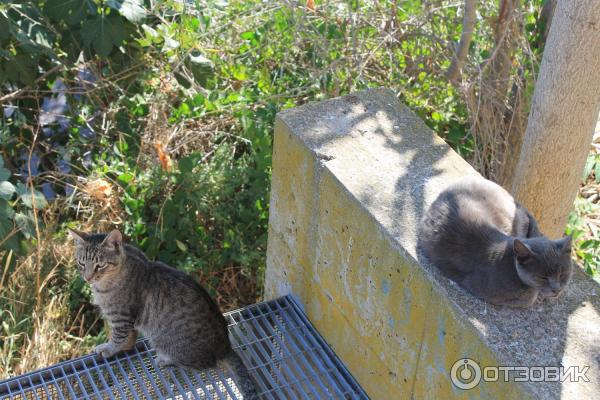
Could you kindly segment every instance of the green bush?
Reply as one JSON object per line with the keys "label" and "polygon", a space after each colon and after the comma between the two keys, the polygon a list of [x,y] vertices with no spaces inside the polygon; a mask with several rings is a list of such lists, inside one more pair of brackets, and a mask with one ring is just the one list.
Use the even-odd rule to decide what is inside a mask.
{"label": "green bush", "polygon": [[159,166],[137,174],[135,180],[124,174],[117,177],[120,181],[128,182],[124,185],[123,206],[128,218],[124,225],[125,233],[134,239],[148,255],[191,272],[199,270],[213,272],[227,266],[240,265],[246,274],[254,274],[263,261],[266,239],[267,209],[267,175],[252,173],[256,171],[252,154],[241,152],[231,143],[221,142],[215,149],[214,154],[205,162],[203,154],[193,153],[179,159],[174,172],[166,172]]}
{"label": "green bush", "polygon": [[20,245],[22,239],[31,239],[35,237],[36,223],[36,219],[34,213],[41,210],[47,206],[47,202],[43,194],[32,188],[27,188],[23,183],[18,182],[14,186],[9,180],[11,173],[8,169],[4,167],[4,159],[0,154],[0,249],[11,250],[17,252],[23,251]]}

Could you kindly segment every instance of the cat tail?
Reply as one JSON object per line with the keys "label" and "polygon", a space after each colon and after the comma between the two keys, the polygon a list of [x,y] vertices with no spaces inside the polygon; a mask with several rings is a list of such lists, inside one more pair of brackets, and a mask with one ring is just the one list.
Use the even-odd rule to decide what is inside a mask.
{"label": "cat tail", "polygon": [[242,394],[244,400],[257,400],[259,399],[256,387],[247,369],[240,358],[232,349],[226,356],[218,360],[217,365],[226,371],[230,371],[234,374],[233,378],[236,385]]}

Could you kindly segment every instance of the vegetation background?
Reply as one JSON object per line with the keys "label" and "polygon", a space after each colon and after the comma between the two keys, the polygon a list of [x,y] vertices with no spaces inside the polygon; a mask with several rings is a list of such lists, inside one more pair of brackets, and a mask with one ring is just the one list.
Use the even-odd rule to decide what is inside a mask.
{"label": "vegetation background", "polygon": [[[543,0],[477,2],[472,38],[464,58],[458,60],[465,5],[462,1],[334,1],[50,0],[16,1],[0,0],[0,319],[0,379],[88,352],[92,346],[106,340],[106,327],[91,304],[89,289],[73,268],[73,245],[65,233],[68,226],[85,231],[104,231],[116,227],[149,255],[195,275],[226,310],[256,301],[260,296],[266,244],[273,118],[279,110],[373,86],[390,86],[425,122],[486,176],[497,179],[508,137],[497,136],[506,120],[513,122],[526,112],[543,50],[547,22]],[[587,273],[597,278],[600,243],[598,236],[600,157],[593,149],[586,165],[580,197],[576,202],[568,228],[577,238],[576,256]],[[458,62],[462,73],[447,73]]]}

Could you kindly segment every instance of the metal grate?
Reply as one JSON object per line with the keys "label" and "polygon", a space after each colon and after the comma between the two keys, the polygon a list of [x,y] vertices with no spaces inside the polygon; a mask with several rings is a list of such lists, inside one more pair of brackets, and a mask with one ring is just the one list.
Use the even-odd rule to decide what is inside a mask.
{"label": "metal grate", "polygon": [[[314,328],[293,298],[288,296],[257,304],[225,314],[229,327],[233,348],[239,354],[254,380],[260,399],[369,399],[364,392]],[[0,382],[0,400],[133,399],[209,399],[228,400],[243,399],[232,377],[231,371],[215,368],[200,371],[181,368],[158,368],[153,358],[154,352],[142,338],[132,351],[106,360],[93,354],[58,364],[48,368]]]}

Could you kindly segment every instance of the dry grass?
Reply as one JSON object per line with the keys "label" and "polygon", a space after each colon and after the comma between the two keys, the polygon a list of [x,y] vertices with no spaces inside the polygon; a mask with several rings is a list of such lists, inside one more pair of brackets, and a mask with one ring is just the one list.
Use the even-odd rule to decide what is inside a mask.
{"label": "dry grass", "polygon": [[[78,336],[81,330],[81,320],[76,316],[70,315],[67,300],[67,294],[56,290],[57,282],[63,281],[73,274],[68,270],[71,260],[71,245],[43,237],[50,232],[44,231],[40,237],[47,245],[41,247],[41,258],[35,252],[26,257],[14,259],[14,254],[2,254],[7,261],[3,267],[0,285],[0,297],[2,328],[0,332],[0,378],[13,374],[18,374],[78,355],[84,339]],[[38,275],[41,277],[39,286],[34,285]]]}
{"label": "dry grass", "polygon": [[98,338],[91,336],[101,328],[102,321],[88,303],[80,304],[76,310],[69,304],[70,286],[77,278],[77,270],[73,268],[74,245],[57,222],[57,218],[66,209],[73,209],[79,223],[78,228],[84,230],[105,230],[121,222],[124,214],[119,205],[119,186],[100,178],[78,178],[74,198],[59,198],[42,212],[37,212],[35,216],[44,226],[28,244],[29,248],[23,257],[10,252],[0,253],[0,259],[5,261],[0,272],[0,319],[2,323],[0,331],[0,378],[22,373],[87,353]]}

